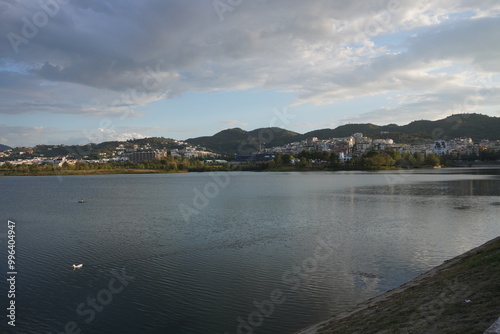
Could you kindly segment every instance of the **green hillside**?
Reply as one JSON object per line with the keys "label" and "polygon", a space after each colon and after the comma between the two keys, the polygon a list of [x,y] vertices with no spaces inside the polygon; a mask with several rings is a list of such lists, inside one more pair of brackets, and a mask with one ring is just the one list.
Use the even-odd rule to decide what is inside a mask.
{"label": "green hillside", "polygon": [[110,141],[97,144],[93,143],[85,145],[37,145],[34,149],[34,154],[38,155],[42,154],[46,157],[51,157],[67,155],[78,157],[88,156],[91,157],[96,157],[100,153],[111,154],[119,145],[123,145],[126,148],[133,148],[135,144],[141,146],[148,145],[152,149],[169,149],[182,148],[173,139],[160,137],[151,137],[147,138],[129,140],[124,142],[120,141]]}
{"label": "green hillside", "polygon": [[444,119],[435,121],[422,120],[414,121],[406,125],[400,126],[393,124],[382,126],[375,125],[370,123],[366,124],[348,124],[340,126],[334,129],[325,129],[312,131],[303,135],[307,137],[316,137],[323,139],[341,137],[345,137],[353,134],[359,132],[374,138],[391,138],[398,142],[405,143],[409,143],[417,141],[428,141],[440,139],[449,139],[463,137],[470,137],[474,140],[486,139],[493,140],[500,140],[500,118],[477,114],[459,114],[450,116]]}
{"label": "green hillside", "polygon": [[294,139],[302,136],[298,133],[275,127],[263,128],[254,130],[249,132],[238,128],[224,130],[212,136],[208,136],[195,138],[191,138],[186,140],[189,144],[202,146],[207,148],[216,152],[231,153],[250,153],[257,150],[259,142],[263,142],[263,146],[268,147],[280,146],[299,139]]}
{"label": "green hillside", "polygon": [[[397,143],[407,144],[422,143],[428,143],[436,140],[469,137],[476,141],[483,139],[494,140],[500,140],[500,117],[494,117],[478,114],[457,114],[436,121],[418,120],[402,126],[391,124],[381,126],[369,123],[365,124],[346,124],[333,129],[319,129],[302,134],[277,127],[262,128],[251,131],[246,131],[240,128],[227,129],[219,132],[214,135],[187,139],[186,142],[191,145],[204,147],[215,152],[233,154],[233,153],[248,154],[258,151],[260,145],[267,148],[279,146],[313,137],[324,139],[347,137],[355,133],[362,133],[370,138],[392,139]],[[33,150],[33,155],[49,157],[67,155],[78,157],[102,157],[104,153],[110,155],[119,145],[123,145],[127,148],[132,148],[136,145],[150,149],[165,149],[169,150],[184,147],[173,139],[160,137],[149,137],[151,138],[135,139],[122,142],[114,141],[83,145],[37,145]],[[28,150],[21,147],[14,149],[14,153]],[[11,148],[0,144],[0,151]],[[13,154],[13,158],[22,158]],[[21,157],[30,157],[26,155]]]}
{"label": "green hillside", "polygon": [[257,151],[259,138],[265,143],[265,147],[281,146],[290,142],[299,141],[312,137],[323,139],[347,137],[355,133],[361,133],[372,138],[392,138],[395,142],[404,144],[427,143],[440,139],[444,140],[463,137],[470,137],[475,141],[483,139],[494,140],[500,140],[500,118],[477,114],[457,114],[436,121],[418,120],[402,126],[391,124],[381,126],[369,123],[365,124],[346,124],[333,129],[321,129],[302,134],[279,128],[267,128],[257,129],[249,132],[238,128],[224,130],[212,136],[193,138],[186,140],[190,144],[203,146],[217,152],[227,153],[248,152],[251,145]]}
{"label": "green hillside", "polygon": [[6,145],[0,144],[0,151],[4,151],[10,149],[12,148]]}

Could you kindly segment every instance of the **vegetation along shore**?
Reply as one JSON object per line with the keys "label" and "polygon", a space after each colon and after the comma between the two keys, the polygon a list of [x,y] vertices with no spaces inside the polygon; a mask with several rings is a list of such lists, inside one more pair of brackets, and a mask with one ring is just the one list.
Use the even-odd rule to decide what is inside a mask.
{"label": "vegetation along shore", "polygon": [[231,162],[207,163],[200,159],[191,159],[169,156],[159,159],[137,163],[129,161],[97,162],[81,162],[71,163],[65,162],[58,165],[48,163],[40,164],[18,164],[4,163],[0,168],[0,175],[9,176],[64,175],[136,174],[155,173],[201,172],[212,171],[327,171],[350,170],[390,170],[416,168],[430,168],[448,165],[447,161],[434,154],[430,154],[426,157],[418,153],[409,153],[401,154],[396,151],[383,152],[376,150],[372,150],[359,157],[343,163],[339,161],[338,154],[326,152],[313,152],[306,150],[295,156],[278,153],[274,158],[267,161],[251,162]]}

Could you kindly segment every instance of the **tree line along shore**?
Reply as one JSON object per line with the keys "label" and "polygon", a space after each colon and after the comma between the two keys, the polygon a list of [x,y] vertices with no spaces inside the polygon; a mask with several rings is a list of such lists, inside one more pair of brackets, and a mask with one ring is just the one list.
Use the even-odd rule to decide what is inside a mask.
{"label": "tree line along shore", "polygon": [[333,170],[385,170],[407,168],[438,167],[447,162],[434,154],[425,157],[418,153],[412,154],[408,153],[402,154],[396,151],[383,152],[375,150],[370,151],[360,157],[345,162],[341,162],[336,154],[327,152],[313,152],[306,150],[294,157],[290,154],[278,154],[272,159],[265,161],[243,161],[219,163],[207,163],[200,159],[192,159],[168,156],[160,159],[135,163],[130,161],[116,162],[84,162],[78,161],[74,163],[65,162],[59,166],[47,163],[43,164],[20,164],[4,163],[0,168],[0,174],[7,176],[38,175],[71,175],[160,173],[196,172],[213,171],[231,171],[235,170],[248,171],[310,171]]}

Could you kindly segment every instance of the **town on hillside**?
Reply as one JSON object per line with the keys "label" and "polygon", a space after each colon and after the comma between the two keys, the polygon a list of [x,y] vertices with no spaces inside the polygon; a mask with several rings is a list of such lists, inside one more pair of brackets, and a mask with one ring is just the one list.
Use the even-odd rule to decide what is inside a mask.
{"label": "town on hillside", "polygon": [[[75,152],[75,148],[63,145],[43,145],[43,150],[39,147],[18,149],[8,149],[0,152],[0,166],[5,164],[18,165],[48,164],[58,167],[80,163],[117,163],[130,162],[136,164],[168,157],[194,159],[200,160],[207,164],[221,164],[229,162],[240,163],[254,163],[273,160],[279,154],[287,154],[293,156],[297,156],[304,152],[326,152],[337,156],[339,163],[345,163],[357,157],[361,157],[371,151],[388,152],[398,152],[402,154],[419,154],[424,157],[431,155],[444,156],[457,160],[467,157],[480,157],[482,152],[500,153],[500,141],[479,140],[475,142],[470,138],[459,138],[448,140],[438,140],[428,144],[400,144],[389,138],[385,139],[373,139],[365,136],[361,133],[355,133],[348,137],[321,140],[316,137],[311,137],[301,141],[292,142],[282,146],[265,147],[266,143],[260,141],[253,152],[244,154],[227,155],[222,159],[222,152],[214,152],[199,146],[193,146],[183,141],[173,140],[171,144],[177,148],[166,147],[158,148],[144,140],[142,145],[129,143],[118,143],[112,149]],[[52,155],[50,151],[64,152],[66,149],[66,154]],[[292,159],[292,164],[299,160]]]}
{"label": "town on hillside", "polygon": [[[290,143],[283,146],[279,146],[261,149],[258,155],[253,156],[263,156],[269,158],[273,158],[277,153],[297,155],[306,150],[313,152],[327,152],[337,154],[340,161],[344,163],[356,157],[362,156],[368,152],[374,150],[383,152],[392,151],[396,151],[402,154],[407,153],[415,154],[416,153],[426,156],[433,154],[440,156],[446,155],[458,160],[464,157],[475,156],[479,156],[482,151],[491,151],[496,152],[500,151],[500,141],[495,141],[483,140],[475,142],[470,138],[459,138],[448,140],[437,140],[430,144],[403,144],[395,143],[393,139],[373,139],[365,136],[361,133],[356,133],[348,137],[342,138],[333,138],[325,140],[320,140],[316,137],[312,137],[302,141]],[[240,159],[248,159],[249,157],[241,156]]]}
{"label": "town on hillside", "polygon": [[[90,163],[94,164],[115,162],[116,163],[130,162],[136,164],[146,161],[151,161],[166,158],[167,156],[188,158],[186,159],[215,158],[220,155],[198,146],[194,147],[185,142],[177,140],[173,140],[174,145],[181,148],[168,149],[167,147],[160,148],[156,148],[151,144],[147,142],[143,144],[119,143],[110,150],[108,149],[88,148],[84,146],[77,147],[64,145],[47,145],[17,149],[8,149],[0,152],[0,166],[8,163],[15,166],[18,165],[49,164],[58,167],[65,165],[74,165],[78,163]],[[59,154],[51,154],[56,151]]]}

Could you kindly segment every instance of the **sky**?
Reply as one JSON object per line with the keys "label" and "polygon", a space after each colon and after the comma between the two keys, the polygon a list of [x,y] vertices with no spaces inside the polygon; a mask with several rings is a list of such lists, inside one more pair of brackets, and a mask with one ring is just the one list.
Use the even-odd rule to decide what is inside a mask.
{"label": "sky", "polygon": [[454,114],[475,112],[500,117],[500,2],[496,0],[444,0],[422,1],[384,0],[136,0],[0,0],[0,143],[14,147],[42,144],[77,144],[158,136],[183,140],[189,138],[214,134],[224,129],[238,127],[247,130],[275,126],[302,133],[321,128],[333,128],[346,123],[406,124],[414,120],[436,120]]}

